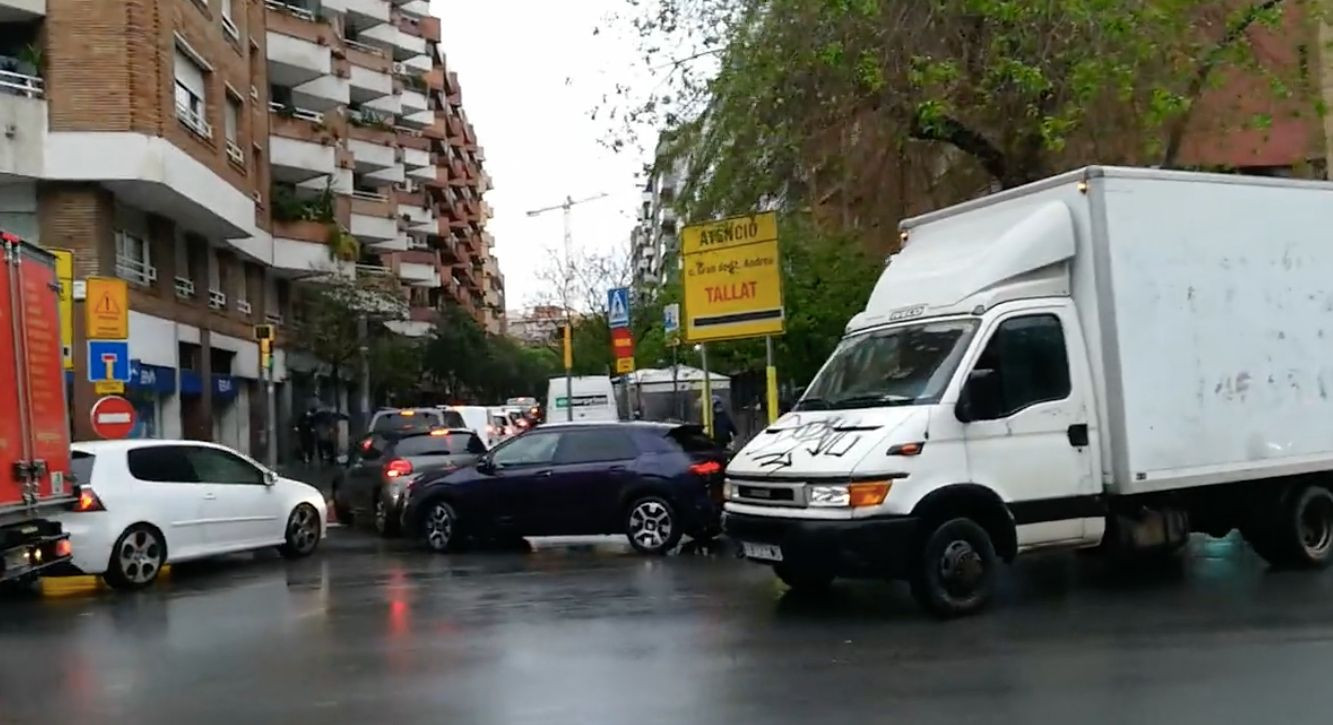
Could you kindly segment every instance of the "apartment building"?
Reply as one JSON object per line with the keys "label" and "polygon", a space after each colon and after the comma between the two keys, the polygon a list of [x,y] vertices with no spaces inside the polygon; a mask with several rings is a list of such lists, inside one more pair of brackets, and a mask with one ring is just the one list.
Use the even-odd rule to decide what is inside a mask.
{"label": "apartment building", "polygon": [[632,283],[637,294],[650,299],[667,282],[678,263],[678,228],[680,224],[675,207],[676,194],[686,172],[687,161],[680,158],[672,158],[664,154],[664,141],[659,143],[656,159],[643,188],[637,222],[631,233],[630,244]]}
{"label": "apartment building", "polygon": [[[292,329],[300,322],[300,283],[329,275],[393,275],[411,304],[411,319],[397,325],[401,334],[425,335],[439,306],[452,299],[485,323],[502,308],[502,282],[485,227],[490,211],[481,197],[490,187],[478,141],[462,107],[461,91],[440,47],[440,20],[429,15],[427,0],[332,0],[285,3],[257,0],[0,0],[0,226],[46,246],[74,251],[76,277],[117,275],[130,283],[132,380],[127,393],[139,411],[141,435],[217,440],[262,455],[264,405],[253,325],[270,322],[280,329],[274,364],[282,421],[303,404],[321,364],[293,347]],[[72,419],[77,437],[90,437],[86,413],[94,397],[80,355],[74,354]]]}

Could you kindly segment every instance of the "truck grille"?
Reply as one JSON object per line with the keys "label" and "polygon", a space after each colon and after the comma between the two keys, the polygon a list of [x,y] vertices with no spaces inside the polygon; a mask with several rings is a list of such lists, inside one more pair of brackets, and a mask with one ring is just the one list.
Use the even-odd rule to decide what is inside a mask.
{"label": "truck grille", "polygon": [[731,483],[734,493],[733,501],[747,504],[795,507],[806,507],[804,482],[794,481],[793,482],[737,480],[732,479]]}

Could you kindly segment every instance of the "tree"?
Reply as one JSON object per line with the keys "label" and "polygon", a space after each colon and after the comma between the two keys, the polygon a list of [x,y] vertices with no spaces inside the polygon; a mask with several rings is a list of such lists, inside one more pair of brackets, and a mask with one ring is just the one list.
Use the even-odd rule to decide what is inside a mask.
{"label": "tree", "polygon": [[367,329],[387,321],[406,319],[408,308],[396,281],[387,277],[360,277],[353,279],[336,276],[329,276],[302,283],[298,290],[302,321],[294,330],[295,347],[308,353],[330,369],[331,379],[341,381],[343,372],[359,360],[363,344],[367,344],[362,333],[362,319]]}
{"label": "tree", "polygon": [[[1188,133],[1218,119],[1261,127],[1277,114],[1323,112],[1299,69],[1269,62],[1254,50],[1256,38],[1282,33],[1313,41],[1323,10],[1311,0],[917,0],[661,0],[655,4],[637,4],[618,19],[642,37],[643,63],[660,77],[646,98],[624,87],[609,102],[630,133],[653,121],[673,129],[672,152],[691,161],[682,202],[687,218],[712,218],[765,206],[813,210],[824,225],[849,230],[882,250],[894,246],[896,220],[926,206],[949,204],[992,188],[1015,186],[1063,169],[1092,162],[1179,165]],[[1238,74],[1257,79],[1272,97],[1255,112],[1213,91]],[[1194,113],[1206,97],[1214,114]]]}

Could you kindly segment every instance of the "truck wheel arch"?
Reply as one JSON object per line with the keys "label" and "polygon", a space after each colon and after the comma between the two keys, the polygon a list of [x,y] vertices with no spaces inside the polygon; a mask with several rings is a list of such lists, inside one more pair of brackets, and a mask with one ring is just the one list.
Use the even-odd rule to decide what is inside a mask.
{"label": "truck wheel arch", "polygon": [[[995,491],[979,484],[964,483],[945,486],[933,491],[921,499],[912,510],[912,515],[923,523],[939,523],[958,516],[970,518],[987,530],[994,543],[996,552],[1006,562],[1013,560],[1017,553],[1017,539],[1016,526],[1009,508]],[[922,527],[922,535],[927,534],[926,527]]]}

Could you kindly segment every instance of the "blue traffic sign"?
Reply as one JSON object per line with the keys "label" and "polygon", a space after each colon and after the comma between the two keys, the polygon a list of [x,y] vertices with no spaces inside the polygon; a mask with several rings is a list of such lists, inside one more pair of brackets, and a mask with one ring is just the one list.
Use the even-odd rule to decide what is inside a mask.
{"label": "blue traffic sign", "polygon": [[613,328],[630,326],[630,313],[629,288],[612,288],[608,292],[608,325]]}
{"label": "blue traffic sign", "polygon": [[87,360],[88,378],[91,382],[131,382],[131,365],[128,340],[89,340],[88,345],[88,356]]}

